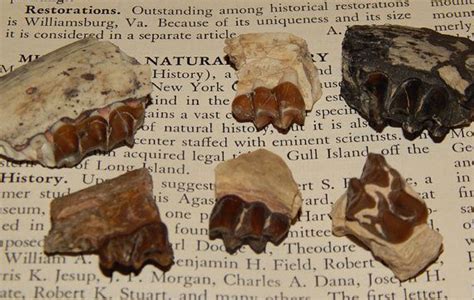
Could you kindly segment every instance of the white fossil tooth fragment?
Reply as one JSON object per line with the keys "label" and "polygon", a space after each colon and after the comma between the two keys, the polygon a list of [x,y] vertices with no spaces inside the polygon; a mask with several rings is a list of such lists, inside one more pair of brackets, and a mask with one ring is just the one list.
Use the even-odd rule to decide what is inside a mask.
{"label": "white fossil tooth fragment", "polygon": [[239,81],[237,87],[237,93],[232,105],[233,116],[239,121],[244,122],[252,121],[259,130],[271,123],[278,129],[286,132],[293,123],[303,125],[306,112],[311,110],[314,104],[321,96],[322,92],[316,67],[313,62],[306,43],[303,39],[288,33],[250,33],[240,35],[234,38],[226,40],[226,46],[224,50],[236,68]]}
{"label": "white fossil tooth fragment", "polygon": [[85,155],[96,150],[108,151],[122,143],[133,144],[133,135],[143,122],[145,106],[149,99],[152,90],[150,78],[151,72],[149,66],[139,64],[137,60],[125,54],[114,44],[92,38],[87,38],[65,46],[41,57],[34,61],[23,66],[0,78],[0,119],[3,123],[0,127],[0,155],[18,161],[37,161],[46,166],[52,167],[71,166],[78,163]]}

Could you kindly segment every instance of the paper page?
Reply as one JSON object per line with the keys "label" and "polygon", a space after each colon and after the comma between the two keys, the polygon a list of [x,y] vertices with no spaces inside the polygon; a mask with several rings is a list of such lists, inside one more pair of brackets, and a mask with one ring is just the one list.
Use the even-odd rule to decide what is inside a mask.
{"label": "paper page", "polygon": [[[424,1],[420,0],[362,1],[195,1],[3,0],[0,6],[0,71],[2,75],[42,55],[90,34],[115,43],[126,53],[152,68],[154,86],[151,105],[147,107],[144,127],[137,132],[134,147],[119,147],[107,154],[89,156],[73,168],[53,169],[27,163],[20,164],[0,159],[0,298],[175,299],[368,299],[471,299],[473,295],[474,254],[473,183],[473,126],[452,130],[441,143],[435,143],[425,134],[412,141],[405,139],[400,128],[387,127],[379,134],[339,97],[341,76],[341,44],[346,27],[355,24],[396,24],[431,28],[443,33],[473,38],[471,1]],[[50,229],[49,203],[52,199],[84,188],[142,166],[148,167],[153,177],[156,201],[173,245],[175,261],[168,273],[148,264],[139,274],[123,275],[115,271],[110,279],[99,271],[97,256],[46,256],[43,252],[43,239]],[[444,250],[438,260],[416,278],[402,283],[366,249],[354,243],[350,238],[332,236],[329,214],[332,204],[345,192],[348,178],[360,176],[368,151],[385,154],[388,163],[402,174],[426,202],[430,210],[429,223],[444,237]],[[230,105],[235,93],[236,72],[224,60],[224,40],[244,32],[291,32],[305,39],[320,71],[323,95],[308,114],[303,127],[295,126],[285,135],[270,126],[258,132],[251,123],[239,123],[232,117]],[[256,254],[246,245],[231,256],[224,249],[222,240],[208,240],[208,218],[214,204],[214,168],[219,162],[262,147],[279,154],[292,170],[304,199],[301,217],[291,228],[289,235],[279,246],[268,243],[265,253]]]}

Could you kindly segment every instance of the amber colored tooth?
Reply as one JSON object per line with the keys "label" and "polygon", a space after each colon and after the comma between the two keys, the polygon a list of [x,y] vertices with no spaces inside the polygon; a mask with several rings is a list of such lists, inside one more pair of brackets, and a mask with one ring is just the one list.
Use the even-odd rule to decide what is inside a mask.
{"label": "amber colored tooth", "polygon": [[243,221],[242,219],[241,226],[237,229],[235,234],[243,239],[247,238],[247,237],[259,239],[262,236],[265,223],[266,217],[268,211],[262,203],[256,202],[251,204],[249,208],[244,212]]}
{"label": "amber colored tooth", "polygon": [[272,122],[272,120],[279,118],[279,114],[278,103],[274,95],[270,89],[262,87],[257,87],[254,91],[254,95],[253,99],[255,111],[255,118],[254,123],[257,128],[261,129]]}
{"label": "amber colored tooth", "polygon": [[305,124],[304,123],[305,115],[305,104],[302,96],[299,90],[293,83],[289,82],[283,82],[272,89],[280,106],[280,126],[282,129],[286,129],[294,123],[301,125]]}
{"label": "amber colored tooth", "polygon": [[[410,221],[418,219],[418,215],[413,216],[415,217],[409,216],[406,221],[400,218],[403,214],[397,216],[397,212],[393,212],[388,209],[380,214],[382,236],[388,241],[393,243],[397,243],[405,241],[409,235],[413,234],[413,225]],[[402,207],[406,203],[397,203],[402,210],[409,210],[409,207]],[[384,202],[378,206],[388,206],[388,203]],[[402,196],[408,199],[413,198],[406,194]]]}
{"label": "amber colored tooth", "polygon": [[221,199],[217,205],[213,209],[210,219],[210,235],[212,239],[217,237],[222,234],[223,237],[227,235],[234,236],[234,231],[240,219],[244,206],[243,202],[237,197],[229,196]]}
{"label": "amber colored tooth", "polygon": [[111,148],[117,144],[123,141],[130,142],[129,139],[133,136],[134,128],[134,118],[130,113],[123,111],[122,112],[117,109],[111,112],[109,117],[109,121],[110,131],[108,142],[108,147]]}
{"label": "amber colored tooth", "polygon": [[74,126],[70,124],[64,124],[56,130],[53,134],[54,146],[55,146],[54,150],[55,160],[60,161],[67,158],[79,154],[79,142],[76,130]]}
{"label": "amber colored tooth", "polygon": [[133,145],[134,141],[133,138],[133,134],[137,128],[138,125],[143,123],[144,113],[144,105],[133,106],[127,105],[123,105],[125,106],[121,106],[116,109],[121,114],[128,114],[133,120],[133,128],[130,135],[124,140],[130,145]]}
{"label": "amber colored tooth", "polygon": [[81,150],[82,153],[86,153],[92,151],[96,149],[107,150],[107,128],[108,126],[106,120],[99,116],[94,116],[86,119],[84,121],[77,125],[77,132],[80,140]]}
{"label": "amber colored tooth", "polygon": [[279,243],[286,235],[288,233],[290,226],[290,221],[288,217],[282,214],[277,213],[273,213],[270,217],[271,218],[269,224],[265,228],[263,234],[269,238],[269,240],[275,244]]}
{"label": "amber colored tooth", "polygon": [[237,121],[241,122],[252,121],[253,121],[255,117],[255,113],[254,108],[251,97],[249,95],[243,94],[244,95],[240,95],[235,98],[232,104],[232,112]]}

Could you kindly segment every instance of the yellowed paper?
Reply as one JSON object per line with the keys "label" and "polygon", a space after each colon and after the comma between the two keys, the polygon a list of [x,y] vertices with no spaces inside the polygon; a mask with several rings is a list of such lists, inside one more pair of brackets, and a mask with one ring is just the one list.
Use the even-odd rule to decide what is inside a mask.
{"label": "yellowed paper", "polygon": [[[354,24],[398,24],[432,28],[444,33],[473,38],[471,1],[425,1],[421,0],[361,1],[195,1],[3,0],[0,5],[0,75],[64,45],[90,34],[115,43],[126,53],[151,66],[153,83],[152,104],[147,107],[144,128],[137,131],[134,148],[122,147],[107,154],[89,156],[74,168],[50,169],[26,163],[20,165],[0,158],[0,298],[199,299],[384,299],[471,299],[473,295],[474,253],[473,126],[452,131],[442,143],[435,143],[425,135],[411,142],[404,138],[400,128],[388,127],[378,134],[339,97],[341,76],[341,43],[346,26]],[[153,175],[155,196],[163,221],[167,224],[176,262],[166,274],[149,264],[139,274],[123,275],[116,271],[110,279],[100,272],[97,256],[45,256],[42,249],[44,237],[50,228],[49,203],[55,197],[78,190],[142,166],[147,167]],[[389,269],[373,258],[370,252],[345,237],[332,236],[329,214],[332,204],[344,193],[348,179],[360,175],[368,151],[382,153],[390,164],[399,171],[420,194],[430,209],[429,224],[444,236],[444,250],[439,259],[415,279],[400,284]],[[305,39],[319,69],[324,94],[306,118],[304,127],[295,126],[285,135],[269,127],[257,132],[252,123],[238,123],[232,118],[230,105],[235,93],[236,72],[224,60],[224,40],[243,32],[289,32]],[[292,171],[303,198],[302,215],[280,246],[269,244],[265,253],[257,255],[246,246],[233,255],[226,253],[221,240],[208,239],[208,218],[214,204],[214,167],[221,161],[262,147],[281,155]]]}

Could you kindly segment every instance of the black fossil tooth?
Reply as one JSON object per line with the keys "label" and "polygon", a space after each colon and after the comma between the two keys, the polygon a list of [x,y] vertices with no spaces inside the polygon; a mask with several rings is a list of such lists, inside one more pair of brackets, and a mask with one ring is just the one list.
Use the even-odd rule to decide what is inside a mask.
{"label": "black fossil tooth", "polygon": [[341,93],[348,105],[358,111],[375,130],[380,131],[388,124],[401,127],[408,139],[418,137],[425,128],[435,141],[443,139],[450,129],[469,125],[474,120],[474,72],[472,72],[472,62],[474,55],[474,42],[468,39],[441,34],[426,28],[416,28],[394,25],[361,26],[357,25],[349,28],[346,32],[343,43],[342,63],[343,77]]}

